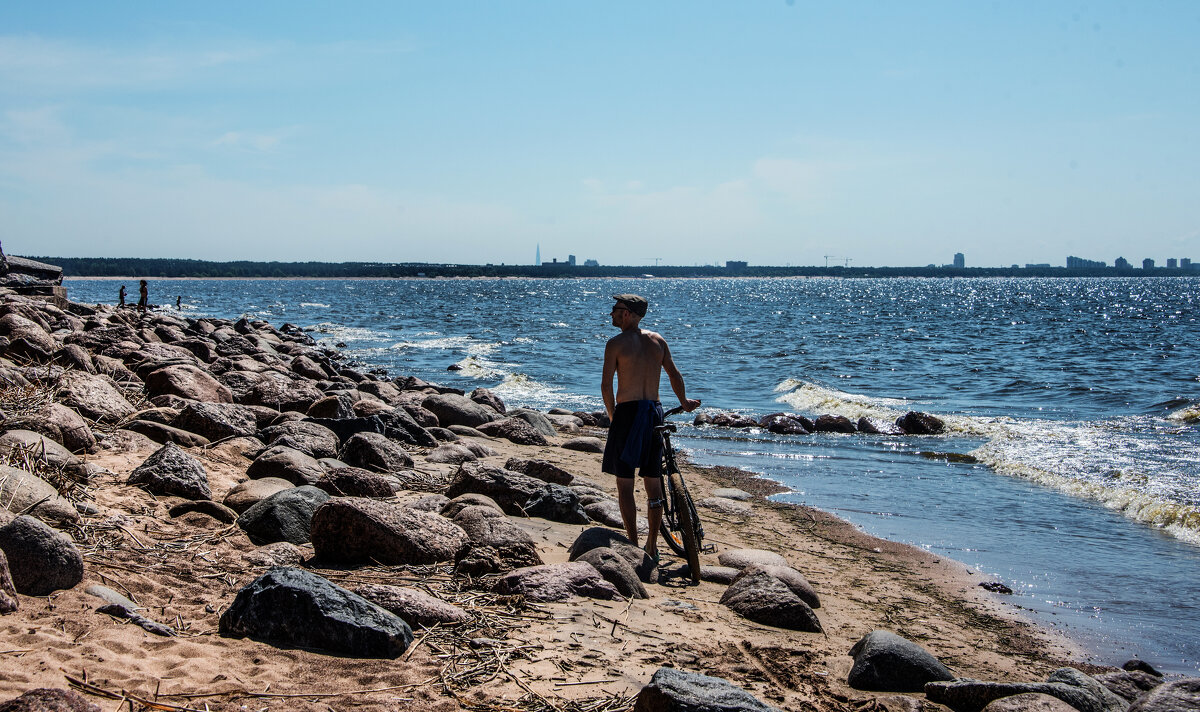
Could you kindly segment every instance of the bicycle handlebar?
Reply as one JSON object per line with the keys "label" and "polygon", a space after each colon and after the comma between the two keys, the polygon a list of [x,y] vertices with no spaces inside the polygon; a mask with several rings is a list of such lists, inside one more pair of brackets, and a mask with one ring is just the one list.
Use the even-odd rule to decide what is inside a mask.
{"label": "bicycle handlebar", "polygon": [[669,417],[680,413],[685,412],[683,406],[678,406],[669,410],[664,413],[664,419]]}

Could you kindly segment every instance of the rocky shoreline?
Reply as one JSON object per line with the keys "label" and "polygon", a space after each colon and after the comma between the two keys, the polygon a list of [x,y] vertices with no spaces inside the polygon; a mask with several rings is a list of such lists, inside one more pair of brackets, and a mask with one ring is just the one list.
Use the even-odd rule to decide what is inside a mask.
{"label": "rocky shoreline", "polygon": [[[97,307],[11,294],[0,297],[0,497],[0,663],[7,672],[0,685],[0,709],[99,709],[117,699],[145,709],[388,709],[573,710],[946,708],[969,712],[1069,706],[1082,712],[1182,709],[1200,699],[1200,681],[1163,681],[1150,669],[1114,670],[1067,663],[1072,653],[990,603],[958,565],[905,546],[869,537],[830,514],[766,501],[773,484],[727,468],[686,470],[713,548],[702,557],[702,584],[690,587],[685,564],[667,555],[657,563],[624,537],[610,479],[598,473],[604,415],[511,409],[487,389],[467,394],[414,378],[356,369],[293,324],[185,318],[174,312]],[[768,427],[815,429],[798,416],[774,413]],[[913,414],[896,433],[933,425]]]}

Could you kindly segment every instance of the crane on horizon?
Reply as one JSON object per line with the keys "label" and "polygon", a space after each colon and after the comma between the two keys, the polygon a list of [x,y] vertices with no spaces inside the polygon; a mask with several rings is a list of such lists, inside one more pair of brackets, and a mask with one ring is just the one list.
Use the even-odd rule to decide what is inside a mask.
{"label": "crane on horizon", "polygon": [[654,266],[657,267],[662,258],[660,257],[645,257],[647,258],[642,258],[648,260],[653,259],[654,261]]}
{"label": "crane on horizon", "polygon": [[845,257],[841,257],[830,255],[824,255],[825,261],[825,267],[828,268],[829,266],[829,260],[832,259],[836,261],[843,261],[845,267],[848,267],[850,262],[852,261],[852,258]]}

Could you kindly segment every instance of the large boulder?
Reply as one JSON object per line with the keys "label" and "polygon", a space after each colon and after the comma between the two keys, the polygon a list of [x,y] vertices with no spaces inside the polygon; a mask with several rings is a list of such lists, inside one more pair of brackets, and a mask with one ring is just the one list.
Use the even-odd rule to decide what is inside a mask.
{"label": "large boulder", "polygon": [[269,369],[261,372],[234,370],[220,374],[219,380],[231,390],[234,402],[246,405],[265,406],[284,411],[306,412],[312,404],[324,397],[324,393],[317,388],[313,382],[284,372]]}
{"label": "large boulder", "polygon": [[603,527],[591,527],[581,532],[574,541],[568,551],[568,559],[573,562],[590,550],[601,548],[608,548],[625,558],[631,565],[641,581],[647,583],[655,583],[658,579],[658,564],[643,549],[633,544],[622,532]]}
{"label": "large boulder", "polygon": [[759,549],[729,549],[721,552],[718,556],[719,563],[723,566],[742,569],[754,564],[766,566],[789,566],[785,558],[777,553]]}
{"label": "large boulder", "polygon": [[43,326],[37,322],[10,311],[0,318],[0,335],[8,337],[7,353],[40,362],[49,361],[55,352],[59,349],[59,345]]}
{"label": "large boulder", "polygon": [[1073,668],[1058,668],[1048,677],[1046,682],[1024,682],[1014,683],[983,681],[967,678],[960,678],[946,682],[938,681],[927,683],[924,690],[929,701],[944,705],[957,712],[979,712],[994,700],[1024,693],[1041,693],[1055,697],[1069,704],[1080,712],[1125,712],[1126,703],[1096,680]]}
{"label": "large boulder", "polygon": [[569,485],[574,478],[572,474],[548,461],[539,459],[527,459],[512,457],[506,461],[504,469],[528,475],[552,484]]}
{"label": "large boulder", "polygon": [[328,501],[317,510],[312,519],[312,542],[317,556],[333,562],[349,564],[374,561],[387,565],[398,564],[420,565],[452,560],[467,546],[468,538],[461,528],[438,515],[403,506],[397,503],[354,497],[338,497]]}
{"label": "large boulder", "polygon": [[352,466],[379,472],[393,472],[412,469],[414,463],[411,457],[399,446],[382,434],[371,432],[361,432],[354,435],[346,442],[339,455],[339,459]]}
{"label": "large boulder", "polygon": [[74,410],[54,401],[38,411],[26,415],[20,419],[21,427],[37,432],[61,444],[72,453],[91,450],[96,444],[96,438],[87,422]]}
{"label": "large boulder", "polygon": [[303,452],[315,458],[337,457],[341,444],[336,434],[328,428],[313,422],[303,420],[297,421],[293,420],[269,426],[261,430],[261,438],[268,446],[283,445]]}
{"label": "large boulder", "polygon": [[136,409],[107,376],[78,371],[67,371],[58,380],[58,400],[77,411],[84,416],[93,420],[106,423],[115,423],[134,413]]}
{"label": "large boulder", "polygon": [[776,708],[767,705],[749,693],[724,679],[662,666],[652,677],[650,683],[639,692],[634,707],[634,712],[779,712]]}
{"label": "large boulder", "polygon": [[778,579],[764,572],[750,574],[735,580],[725,591],[720,602],[747,619],[765,625],[808,632],[823,632],[818,618],[811,608]]}
{"label": "large boulder", "polygon": [[0,548],[7,558],[14,589],[21,594],[31,596],[45,596],[57,590],[72,588],[82,580],[84,569],[84,562],[81,554],[70,537],[29,516],[21,515],[13,518],[0,527]]}
{"label": "large boulder", "polygon": [[447,393],[432,395],[424,399],[420,405],[434,414],[442,427],[448,427],[452,425],[462,425],[474,428],[497,419],[499,415],[496,411],[489,407],[475,402],[464,396]]}
{"label": "large boulder", "polygon": [[454,625],[471,620],[471,615],[460,608],[418,589],[380,584],[365,584],[354,589],[355,593],[401,618],[412,628],[427,628],[437,625]]}
{"label": "large boulder", "polygon": [[253,411],[248,407],[229,403],[197,402],[188,404],[171,423],[175,427],[201,435],[211,440],[255,435],[258,429],[258,424]]}
{"label": "large boulder", "polygon": [[0,434],[0,455],[9,456],[15,454],[44,463],[52,468],[59,468],[77,476],[83,476],[85,472],[83,463],[63,445],[37,432],[21,429],[13,429]]}
{"label": "large boulder", "polygon": [[1128,712],[1194,712],[1200,708],[1200,678],[1193,677],[1164,683],[1136,699],[1128,708]]}
{"label": "large boulder", "polygon": [[189,499],[211,499],[211,492],[208,481],[207,472],[201,463],[172,443],[167,443],[131,472],[127,484],[140,486],[155,495],[177,496]]}
{"label": "large boulder", "polygon": [[237,520],[238,526],[246,531],[252,541],[259,545],[283,541],[299,545],[310,541],[313,516],[317,509],[329,499],[329,495],[316,487],[306,485],[282,490],[262,500],[245,510]]}
{"label": "large boulder", "polygon": [[555,437],[558,434],[553,422],[543,413],[529,409],[521,408],[512,410],[507,413],[509,417],[521,419],[541,435],[547,438]]}
{"label": "large boulder", "polygon": [[586,562],[575,561],[566,563],[548,564],[518,569],[502,576],[497,582],[495,590],[502,594],[523,594],[527,600],[537,602],[549,602],[566,600],[576,595],[607,600],[615,600],[623,598],[618,590],[601,576],[595,568]]}
{"label": "large boulder", "polygon": [[248,638],[293,647],[314,648],[342,655],[370,658],[396,658],[406,650],[413,640],[411,629],[402,619],[359,596],[309,572],[296,568],[281,567],[272,569],[241,590],[220,619],[219,632],[223,637]]}
{"label": "large boulder", "polygon": [[522,529],[511,522],[504,514],[493,508],[485,505],[464,507],[455,514],[453,522],[464,531],[470,543],[457,557],[456,569],[460,574],[476,576],[492,573],[498,573],[524,567],[539,565],[543,563],[532,537]]}
{"label": "large boulder", "polygon": [[1121,671],[1100,674],[1093,676],[1108,689],[1124,699],[1130,702],[1163,683],[1162,677],[1139,669]]}
{"label": "large boulder", "polygon": [[211,443],[208,439],[195,433],[158,422],[149,420],[142,420],[138,419],[124,425],[125,429],[144,435],[153,441],[160,444],[172,443],[182,447],[204,447]]}
{"label": "large boulder", "polygon": [[[437,441],[434,436],[406,410],[400,406],[381,412],[376,416],[383,422],[385,435],[389,438],[406,444],[427,447],[436,447]],[[437,422],[435,417],[432,424],[436,426]]]}
{"label": "large boulder", "polygon": [[478,458],[470,449],[464,446],[451,443],[447,443],[438,446],[426,454],[426,461],[436,463],[460,465],[465,462],[472,462],[477,460]]}
{"label": "large boulder", "polygon": [[857,430],[855,423],[848,418],[840,415],[825,414],[818,417],[814,422],[813,432],[828,432],[848,434],[855,433]]}
{"label": "large boulder", "polygon": [[341,497],[356,497],[385,498],[393,496],[395,493],[389,479],[379,474],[351,466],[332,469],[325,473],[315,485],[332,496]]}
{"label": "large boulder", "polygon": [[1023,693],[1000,698],[992,701],[984,708],[984,712],[1078,712],[1075,707],[1056,697],[1041,693]]}
{"label": "large boulder", "polygon": [[803,574],[795,569],[788,566],[752,564],[740,570],[734,581],[741,577],[763,572],[780,580],[785,585],[811,608],[816,609],[820,607],[820,601],[816,592]]}
{"label": "large boulder", "polygon": [[896,419],[896,424],[905,434],[918,435],[940,434],[945,431],[945,425],[943,421],[932,415],[922,412],[910,411]]}
{"label": "large boulder", "polygon": [[590,564],[626,598],[636,598],[645,599],[649,597],[646,589],[633,567],[627,559],[610,548],[601,547],[587,551],[576,559]]}
{"label": "large boulder", "polygon": [[144,377],[147,390],[151,396],[174,395],[187,399],[201,402],[232,403],[233,399],[231,390],[207,372],[193,365],[180,364],[167,366],[148,373]]}
{"label": "large boulder", "polygon": [[519,516],[537,516],[554,521],[576,524],[589,523],[589,519],[579,503],[578,496],[568,488],[548,483],[526,475],[483,464],[467,463],[460,467],[445,495],[452,498],[468,493],[484,494],[495,500],[506,513]]}
{"label": "large boulder", "polygon": [[254,479],[239,483],[231,489],[223,500],[223,504],[239,514],[243,513],[253,505],[280,491],[292,488],[295,484],[285,479],[270,477],[259,479]]}
{"label": "large boulder", "polygon": [[921,646],[888,631],[876,630],[863,637],[848,651],[854,662],[848,677],[848,683],[851,687],[862,690],[893,692],[923,692],[926,682],[954,680],[954,675],[935,657]]}
{"label": "large boulder", "polygon": [[0,548],[0,615],[5,615],[19,609],[19,601],[17,597],[17,592],[11,576],[11,572],[7,558],[2,548]]}
{"label": "large boulder", "polygon": [[80,519],[79,513],[69,501],[59,495],[58,491],[54,486],[32,473],[5,465],[0,465],[0,503],[3,507],[0,514],[7,510],[15,514],[28,513],[38,518],[55,524],[68,523],[77,523]]}
{"label": "large boulder", "polygon": [[363,417],[355,417],[343,419],[336,419],[320,418],[309,416],[306,420],[323,426],[334,432],[343,444],[356,433],[373,433],[382,434],[386,431],[382,419],[377,416]]}
{"label": "large boulder", "polygon": [[478,430],[488,436],[506,439],[514,443],[522,445],[529,445],[544,446],[549,444],[548,440],[524,419],[516,417],[510,417],[476,426]]}
{"label": "large boulder", "polygon": [[760,418],[759,425],[774,434],[790,434],[803,435],[813,433],[813,422],[807,418],[793,414],[780,412],[767,415]]}
{"label": "large boulder", "polygon": [[500,414],[506,413],[506,406],[503,401],[490,390],[485,388],[477,388],[468,395],[471,400],[482,405],[489,407]]}
{"label": "large boulder", "polygon": [[326,470],[318,460],[305,453],[290,447],[277,445],[268,448],[258,455],[247,469],[246,474],[253,479],[272,477],[286,480],[297,485],[314,485],[326,474]]}

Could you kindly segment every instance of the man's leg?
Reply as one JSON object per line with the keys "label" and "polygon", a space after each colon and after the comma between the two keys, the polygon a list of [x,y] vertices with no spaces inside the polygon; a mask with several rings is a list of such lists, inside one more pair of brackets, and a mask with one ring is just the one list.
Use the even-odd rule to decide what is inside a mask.
{"label": "man's leg", "polygon": [[645,549],[651,556],[657,555],[657,544],[663,513],[663,486],[661,477],[645,477],[643,479],[649,503],[648,510],[649,533]]}
{"label": "man's leg", "polygon": [[617,477],[619,510],[629,539],[636,547],[638,541],[637,530],[637,510],[634,489],[635,482],[633,477]]}

